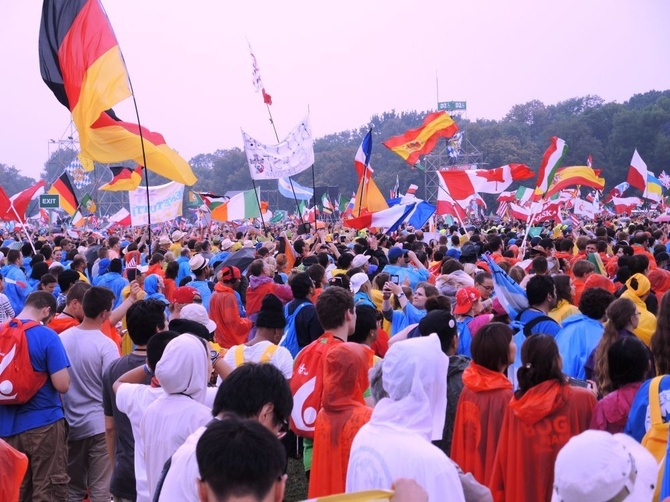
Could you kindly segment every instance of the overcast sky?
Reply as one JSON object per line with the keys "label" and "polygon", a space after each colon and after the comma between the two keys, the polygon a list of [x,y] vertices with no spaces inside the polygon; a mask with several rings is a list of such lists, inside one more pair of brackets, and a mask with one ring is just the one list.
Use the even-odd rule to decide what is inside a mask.
{"label": "overcast sky", "polygon": [[[394,109],[398,111],[435,109],[437,99],[436,74],[439,80],[439,100],[467,100],[469,118],[501,119],[513,105],[537,98],[546,104],[594,93],[609,101],[624,101],[637,92],[670,89],[670,29],[670,2],[663,0],[575,0],[551,2],[532,0],[465,0],[460,2],[431,0],[300,1],[142,0],[110,0],[103,3],[114,28],[133,83],[143,125],[164,135],[168,144],[188,159],[197,154],[242,146],[240,127],[267,144],[275,140],[261,96],[253,91],[248,40],[254,49],[266,89],[273,97],[272,111],[281,137],[310,110],[315,137],[364,125],[372,115]],[[41,7],[38,0],[0,0],[0,60],[4,69],[0,81],[0,163],[16,166],[25,175],[37,177],[49,155],[49,139],[64,139],[70,119],[68,111],[59,104],[40,78],[37,46]],[[122,119],[135,121],[130,99],[114,108]]]}

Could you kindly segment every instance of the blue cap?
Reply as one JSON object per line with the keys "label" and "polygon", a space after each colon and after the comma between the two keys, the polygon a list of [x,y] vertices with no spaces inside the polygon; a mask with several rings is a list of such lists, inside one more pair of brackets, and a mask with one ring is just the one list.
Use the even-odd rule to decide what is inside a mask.
{"label": "blue cap", "polygon": [[388,254],[388,258],[394,260],[396,260],[408,252],[408,250],[401,248],[397,247],[393,247],[389,250]]}

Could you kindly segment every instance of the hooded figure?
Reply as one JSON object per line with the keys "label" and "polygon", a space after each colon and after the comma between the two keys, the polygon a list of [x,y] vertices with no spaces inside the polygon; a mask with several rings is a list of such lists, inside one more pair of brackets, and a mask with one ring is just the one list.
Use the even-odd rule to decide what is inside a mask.
{"label": "hooded figure", "polygon": [[456,467],[440,449],[430,443],[431,439],[441,439],[446,409],[448,357],[442,352],[439,338],[434,334],[426,337],[409,339],[395,344],[388,350],[382,369],[383,387],[389,397],[381,399],[374,409],[370,422],[361,428],[352,445],[347,475],[346,492],[374,489],[389,489],[397,477],[408,477],[417,481],[427,493],[430,500],[463,501],[464,495]]}
{"label": "hooded figure", "polygon": [[645,301],[646,297],[650,294],[651,284],[648,278],[641,274],[637,273],[630,277],[626,283],[626,290],[621,294],[620,298],[626,298],[634,302],[640,314],[638,326],[634,330],[634,334],[644,342],[648,347],[650,346],[651,338],[656,328],[656,317],[647,309]]}
{"label": "hooded figure", "polygon": [[211,371],[210,357],[205,341],[191,334],[183,334],[168,343],[162,357],[156,366],[155,374],[165,393],[147,408],[140,425],[140,435],[144,452],[149,490],[152,498],[164,464],[191,433],[211,420],[211,410],[204,405],[207,387]]}
{"label": "hooded figure", "polygon": [[369,386],[368,373],[373,353],[362,345],[350,342],[334,346],[326,355],[323,372],[323,407],[316,418],[312,467],[309,482],[309,498],[326,496],[344,492],[351,445],[359,429],[368,422],[373,410],[366,406],[363,395]]}
{"label": "hooded figure", "polygon": [[146,299],[155,299],[161,301],[166,305],[170,303],[162,292],[160,285],[161,278],[155,274],[151,274],[146,277],[144,284],[144,290],[147,294]]}

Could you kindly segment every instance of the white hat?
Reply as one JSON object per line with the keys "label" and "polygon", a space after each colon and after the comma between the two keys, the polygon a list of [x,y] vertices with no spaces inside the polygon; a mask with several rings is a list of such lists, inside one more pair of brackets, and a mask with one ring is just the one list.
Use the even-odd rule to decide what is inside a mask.
{"label": "white hat", "polygon": [[658,465],[651,453],[630,437],[624,434],[613,434],[597,430],[589,430],[571,438],[558,454],[555,464],[552,502],[569,502],[618,500],[627,502],[648,501],[652,500],[657,481]]}
{"label": "white hat", "polygon": [[185,234],[179,230],[176,230],[172,232],[171,237],[172,241],[176,242],[177,241],[181,240],[184,236]]}
{"label": "white hat", "polygon": [[360,254],[358,254],[353,258],[352,263],[352,267],[354,268],[358,268],[363,266],[369,262],[370,258],[371,257],[366,255]]}
{"label": "white hat", "polygon": [[189,304],[183,307],[180,313],[180,318],[190,320],[196,322],[205,326],[210,333],[214,333],[217,327],[216,323],[212,320],[209,317],[205,307],[201,304],[192,303],[194,304]]}
{"label": "white hat", "polygon": [[139,273],[143,274],[147,272],[149,268],[149,266],[147,265],[141,266],[143,265],[138,265],[136,268]]}
{"label": "white hat", "polygon": [[173,243],[167,235],[162,235],[159,240],[159,245],[167,245]]}
{"label": "white hat", "polygon": [[208,265],[209,260],[199,254],[192,257],[189,261],[189,265],[192,271],[196,272],[202,269]]}
{"label": "white hat", "polygon": [[353,275],[350,279],[350,286],[351,290],[355,295],[359,291],[361,286],[366,282],[369,281],[367,274],[360,272]]}
{"label": "white hat", "polygon": [[243,247],[248,248],[254,248],[254,243],[250,240],[245,240],[243,243]]}
{"label": "white hat", "polygon": [[221,242],[219,248],[222,250],[220,251],[225,251],[229,249],[233,246],[233,243],[231,239],[227,238],[222,241]]}

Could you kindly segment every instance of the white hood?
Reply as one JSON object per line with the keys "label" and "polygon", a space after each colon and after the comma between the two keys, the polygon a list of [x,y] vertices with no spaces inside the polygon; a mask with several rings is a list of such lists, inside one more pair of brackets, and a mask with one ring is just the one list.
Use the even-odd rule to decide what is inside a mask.
{"label": "white hood", "polygon": [[208,351],[200,338],[190,334],[183,334],[169,342],[160,360],[157,364],[155,374],[162,387],[167,394],[184,394],[201,403],[205,403],[206,390],[210,375],[210,363]]}
{"label": "white hood", "polygon": [[384,359],[382,367],[383,386],[390,397],[381,400],[374,409],[372,421],[402,429],[408,429],[425,436],[427,440],[438,440],[442,438],[447,404],[447,378],[449,358],[442,352],[439,339],[435,333],[427,337],[413,338],[392,345]]}

